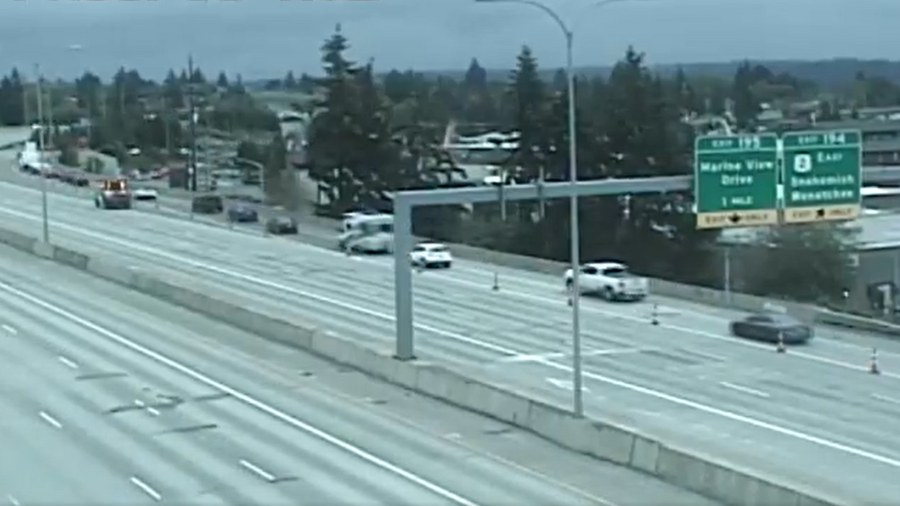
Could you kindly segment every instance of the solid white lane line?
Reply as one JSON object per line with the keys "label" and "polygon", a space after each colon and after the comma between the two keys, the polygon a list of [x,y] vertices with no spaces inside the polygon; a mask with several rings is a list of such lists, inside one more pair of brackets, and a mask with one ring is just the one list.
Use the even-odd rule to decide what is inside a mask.
{"label": "solid white lane line", "polygon": [[49,312],[78,324],[156,362],[164,365],[212,388],[228,394],[235,399],[291,426],[344,451],[372,465],[396,475],[460,506],[479,506],[479,505],[412,472],[391,463],[367,451],[288,414],[250,395],[216,380],[178,361],[146,347],[60,307],[11,286],[0,281],[0,289],[33,303]]}
{"label": "solid white lane line", "polygon": [[58,429],[62,429],[62,424],[54,418],[42,410],[39,414],[41,418],[51,425]]}
{"label": "solid white lane line", "polygon": [[0,327],[1,328],[5,331],[9,333],[14,335],[18,334],[18,331],[13,327],[7,324],[2,324]]}
{"label": "solid white lane line", "polygon": [[253,473],[267,481],[272,482],[276,480],[275,476],[269,473],[261,468],[246,460],[242,459],[239,462],[241,466],[247,469]]}
{"label": "solid white lane line", "polygon": [[8,493],[7,498],[12,506],[21,506],[20,502],[17,498],[10,494],[9,495]]}
{"label": "solid white lane line", "polygon": [[70,359],[64,356],[58,356],[58,360],[63,364],[68,367],[72,369],[76,369],[80,366],[76,363]]}
{"label": "solid white lane line", "polygon": [[148,413],[149,413],[153,416],[159,416],[160,414],[160,412],[156,409],[151,407],[147,409]]}
{"label": "solid white lane line", "polygon": [[900,398],[891,397],[876,393],[871,394],[871,396],[874,399],[884,402],[900,405]]}
{"label": "solid white lane line", "polygon": [[565,353],[555,353],[530,354],[507,356],[495,361],[502,363],[509,363],[532,362],[538,361],[544,359],[561,358],[565,357]]}
{"label": "solid white lane line", "polygon": [[582,353],[582,356],[607,356],[611,355],[634,354],[653,350],[654,348],[612,348],[610,349],[590,349]]}
{"label": "solid white lane line", "polygon": [[152,498],[156,501],[160,501],[163,497],[159,493],[147,484],[140,479],[134,476],[130,478],[131,483],[139,488],[146,494]]}
{"label": "solid white lane line", "polygon": [[718,384],[724,387],[737,391],[764,398],[770,398],[771,396],[766,392],[728,382],[723,381]]}

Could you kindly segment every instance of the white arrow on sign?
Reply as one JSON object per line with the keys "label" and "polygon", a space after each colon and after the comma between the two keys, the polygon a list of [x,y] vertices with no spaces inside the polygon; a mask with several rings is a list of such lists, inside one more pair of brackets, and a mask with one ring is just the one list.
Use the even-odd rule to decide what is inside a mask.
{"label": "white arrow on sign", "polygon": [[[545,378],[547,382],[559,388],[570,391],[573,391],[573,386],[571,380],[566,380],[554,378]],[[582,385],[582,391],[586,392],[590,391],[586,386]]]}

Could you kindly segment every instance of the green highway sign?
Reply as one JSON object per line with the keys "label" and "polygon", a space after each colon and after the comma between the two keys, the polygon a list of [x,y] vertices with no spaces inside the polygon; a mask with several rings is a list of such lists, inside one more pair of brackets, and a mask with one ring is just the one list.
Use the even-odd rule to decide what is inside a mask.
{"label": "green highway sign", "polygon": [[778,138],[773,134],[750,134],[730,136],[702,136],[697,138],[695,144],[694,189],[698,229],[768,225],[777,224]]}
{"label": "green highway sign", "polygon": [[800,223],[854,219],[859,215],[861,207],[862,151],[862,132],[851,130],[830,131],[810,131],[785,133],[783,139],[784,167],[785,171],[784,188],[785,223]]}

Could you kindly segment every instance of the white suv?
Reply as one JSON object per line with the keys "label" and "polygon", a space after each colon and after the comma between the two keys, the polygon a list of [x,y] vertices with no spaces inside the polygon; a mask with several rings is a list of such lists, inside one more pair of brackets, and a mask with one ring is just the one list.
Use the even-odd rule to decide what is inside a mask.
{"label": "white suv", "polygon": [[452,256],[446,245],[439,243],[420,243],[413,248],[410,257],[412,264],[418,267],[430,268],[431,267],[450,268],[452,264]]}

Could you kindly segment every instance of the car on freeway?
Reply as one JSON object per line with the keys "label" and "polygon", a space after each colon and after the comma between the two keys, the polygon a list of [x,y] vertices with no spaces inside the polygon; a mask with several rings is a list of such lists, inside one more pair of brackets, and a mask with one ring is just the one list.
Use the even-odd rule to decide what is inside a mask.
{"label": "car on freeway", "polygon": [[230,222],[257,222],[259,219],[257,211],[255,207],[249,204],[242,202],[237,202],[228,207],[227,216]]}
{"label": "car on freeway", "polygon": [[448,247],[442,243],[432,242],[423,242],[416,245],[412,250],[410,254],[410,258],[411,262],[414,266],[426,268],[450,268],[453,261],[452,255]]}
{"label": "car on freeway", "polygon": [[[582,264],[579,270],[579,292],[586,294],[598,294],[605,299],[611,301],[637,301],[645,299],[649,293],[649,279],[631,273],[626,265],[618,262],[605,261]],[[570,293],[573,289],[573,269],[568,269],[564,274],[566,288]]]}
{"label": "car on freeway", "polygon": [[104,180],[100,189],[95,195],[94,199],[95,207],[99,209],[131,209],[132,205],[132,195],[126,179],[112,179],[110,180]]}
{"label": "car on freeway", "polygon": [[267,220],[265,226],[267,232],[278,235],[291,234],[298,234],[298,226],[296,220],[289,216],[278,216],[276,217],[272,217]]}
{"label": "car on freeway", "polygon": [[81,171],[77,170],[64,170],[60,176],[60,181],[69,184],[80,187],[89,186],[90,182],[89,178]]}
{"label": "car on freeway", "polygon": [[731,334],[737,337],[767,342],[778,343],[780,333],[784,344],[804,344],[814,337],[814,332],[812,327],[787,314],[768,312],[760,312],[730,322],[729,326]]}
{"label": "car on freeway", "polygon": [[158,196],[158,191],[154,188],[144,187],[134,188],[133,195],[134,199],[140,201],[157,200]]}
{"label": "car on freeway", "polygon": [[224,205],[222,197],[218,195],[202,195],[193,198],[191,202],[191,209],[192,213],[201,214],[217,214],[222,212],[224,208]]}

